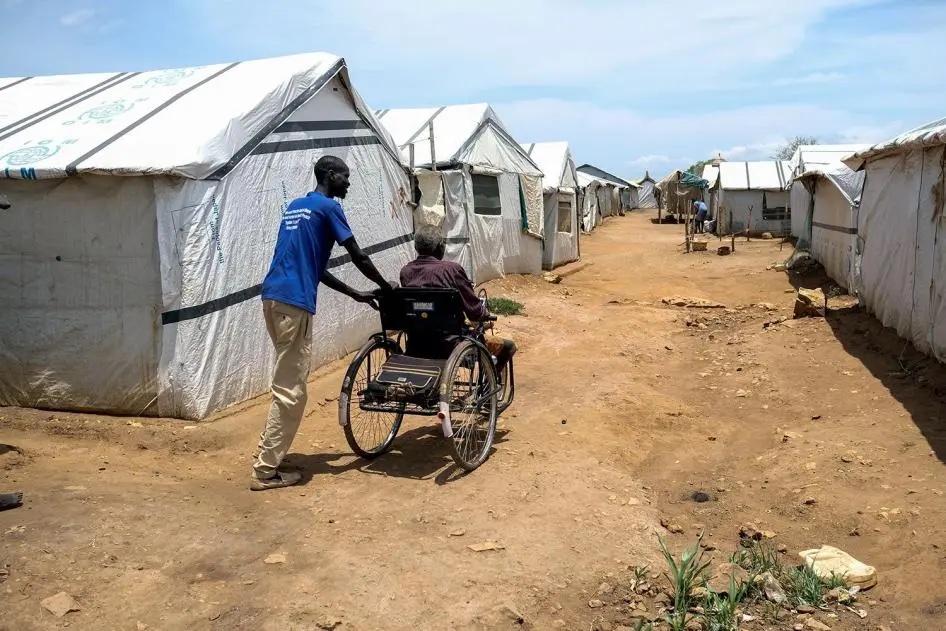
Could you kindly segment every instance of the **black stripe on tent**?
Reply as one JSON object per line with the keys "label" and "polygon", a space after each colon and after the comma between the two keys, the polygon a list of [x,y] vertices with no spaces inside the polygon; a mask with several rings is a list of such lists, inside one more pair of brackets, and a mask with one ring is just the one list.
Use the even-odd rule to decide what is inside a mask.
{"label": "black stripe on tent", "polygon": [[135,72],[124,77],[125,73],[119,73],[99,83],[64,99],[7,126],[0,128],[0,134],[18,126],[19,128],[4,136],[0,136],[1,141],[64,110],[98,94],[117,84],[127,80],[139,74]]}
{"label": "black stripe on tent", "polygon": [[305,132],[314,131],[333,131],[348,130],[369,129],[368,125],[363,120],[325,120],[321,121],[295,121],[285,122],[275,129],[273,133]]}
{"label": "black stripe on tent", "polygon": [[812,226],[820,228],[826,230],[838,232],[847,234],[856,235],[858,230],[855,228],[851,228],[818,222],[812,221]]}
{"label": "black stripe on tent", "polygon": [[438,116],[445,110],[445,106],[436,110],[433,115],[429,117],[425,123],[409,137],[405,143],[400,146],[404,148],[411,144],[434,120]]}
{"label": "black stripe on tent", "polygon": [[[201,317],[227,308],[257,297],[261,295],[262,284],[258,284],[253,286],[201,304],[162,313],[161,320],[163,325],[173,324]],[[362,250],[367,254],[372,255],[411,241],[413,238],[413,234],[406,234],[367,247]],[[347,254],[329,260],[327,269],[337,268],[351,261],[351,257]]]}
{"label": "black stripe on tent", "polygon": [[211,180],[220,180],[230,172],[247,156],[254,152],[261,142],[288,119],[290,115],[313,96],[344,67],[344,60],[340,59],[311,86],[295,98],[285,107],[266,125],[240,148],[230,159],[207,178]]}
{"label": "black stripe on tent", "polygon": [[78,165],[158,114],[188,94],[237,66],[241,62],[236,62],[227,66],[210,76],[183,90],[172,97],[155,109],[109,138],[68,165],[65,170],[67,175],[73,176],[78,174]]}
{"label": "black stripe on tent", "polygon": [[332,138],[324,138],[278,141],[260,144],[252,151],[252,155],[259,155],[316,149],[337,148],[381,144],[380,138],[373,136],[356,136]]}
{"label": "black stripe on tent", "polygon": [[162,324],[167,325],[197,318],[235,305],[260,295],[262,284],[257,285],[232,293],[226,296],[209,301],[202,304],[162,313]]}
{"label": "black stripe on tent", "polygon": [[0,87],[0,91],[2,91],[20,84],[33,78],[34,77],[25,77],[4,86]]}
{"label": "black stripe on tent", "polygon": [[450,237],[444,239],[444,242],[448,244],[462,244],[469,243],[470,239],[466,237]]}
{"label": "black stripe on tent", "polygon": [[[408,233],[364,248],[363,251],[368,255],[372,255],[398,246],[413,241],[413,233]],[[327,265],[327,269],[333,269],[341,266],[347,263],[351,262],[351,255],[347,254],[330,259]]]}

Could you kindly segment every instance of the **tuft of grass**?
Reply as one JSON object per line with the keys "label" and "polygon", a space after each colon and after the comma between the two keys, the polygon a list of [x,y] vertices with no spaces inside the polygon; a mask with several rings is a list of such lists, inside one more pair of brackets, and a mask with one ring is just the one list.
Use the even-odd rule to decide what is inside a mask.
{"label": "tuft of grass", "polygon": [[693,594],[696,587],[704,587],[706,582],[706,572],[710,565],[710,561],[704,561],[704,552],[701,545],[703,537],[701,532],[693,548],[685,549],[681,552],[679,562],[668,549],[662,537],[658,536],[659,545],[668,566],[668,571],[665,575],[673,591],[673,611],[663,617],[669,625],[672,631],[684,630],[691,618],[689,611],[695,600]]}
{"label": "tuft of grass", "polygon": [[647,581],[649,568],[646,564],[642,566],[637,566],[633,568],[634,579],[633,580],[633,589],[637,590],[635,589],[640,585]]}
{"label": "tuft of grass", "polygon": [[522,312],[524,305],[514,300],[503,297],[497,297],[495,298],[488,298],[487,302],[487,306],[492,313],[507,316],[518,315]]}
{"label": "tuft of grass", "polygon": [[807,605],[820,608],[824,599],[823,595],[824,585],[820,577],[807,566],[789,568],[782,578],[782,585],[791,603],[795,605]]}
{"label": "tuft of grass", "polygon": [[730,583],[728,591],[724,595],[709,591],[704,606],[704,615],[707,631],[738,631],[738,625],[736,611],[740,604],[747,598],[750,583],[738,582],[730,575]]}
{"label": "tuft of grass", "polygon": [[825,587],[829,590],[837,588],[847,588],[847,582],[844,575],[833,573],[827,578],[823,580]]}
{"label": "tuft of grass", "polygon": [[633,631],[654,631],[654,627],[652,623],[648,622],[645,623],[643,620],[639,620],[635,626]]}
{"label": "tuft of grass", "polygon": [[782,572],[782,564],[777,550],[767,541],[759,541],[747,548],[742,548],[736,553],[732,555],[731,561],[746,570],[750,575],[758,576],[770,571],[777,578]]}

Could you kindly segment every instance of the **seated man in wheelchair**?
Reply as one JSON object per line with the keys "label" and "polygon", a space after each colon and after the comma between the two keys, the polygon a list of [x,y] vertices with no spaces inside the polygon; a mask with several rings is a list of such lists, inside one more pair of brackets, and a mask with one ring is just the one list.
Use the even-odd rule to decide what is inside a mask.
{"label": "seated man in wheelchair", "polygon": [[[430,288],[452,288],[459,292],[467,319],[472,322],[480,322],[489,314],[486,306],[475,294],[473,285],[462,266],[454,262],[442,260],[445,253],[445,243],[440,229],[434,226],[427,225],[416,228],[414,241],[417,258],[404,266],[400,273],[400,286],[405,287]],[[502,374],[503,369],[517,350],[516,345],[510,340],[494,337],[487,337],[484,342],[488,350],[497,359],[496,370],[498,376]]]}

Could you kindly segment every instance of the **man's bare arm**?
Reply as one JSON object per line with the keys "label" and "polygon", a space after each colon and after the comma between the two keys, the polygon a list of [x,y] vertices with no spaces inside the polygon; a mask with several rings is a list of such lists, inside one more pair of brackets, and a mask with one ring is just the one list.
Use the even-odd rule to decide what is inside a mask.
{"label": "man's bare arm", "polygon": [[357,301],[366,303],[371,301],[374,297],[369,293],[359,291],[347,285],[335,277],[326,270],[321,279],[321,283],[330,288],[343,294],[348,296]]}
{"label": "man's bare arm", "polygon": [[392,290],[393,286],[382,276],[368,256],[360,247],[357,243],[354,237],[353,237],[341,243],[351,257],[353,263],[367,278],[375,283],[383,290]]}

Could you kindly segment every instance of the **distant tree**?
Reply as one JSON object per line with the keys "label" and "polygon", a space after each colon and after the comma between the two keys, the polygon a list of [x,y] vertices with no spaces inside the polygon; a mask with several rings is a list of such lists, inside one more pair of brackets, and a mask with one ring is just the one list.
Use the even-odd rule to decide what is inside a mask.
{"label": "distant tree", "polygon": [[687,172],[688,172],[697,176],[702,177],[704,166],[711,163],[712,159],[705,160],[699,161],[687,168]]}
{"label": "distant tree", "polygon": [[794,154],[797,148],[801,145],[812,145],[818,143],[818,139],[814,137],[804,136],[795,136],[777,149],[771,158],[778,160],[790,160]]}

